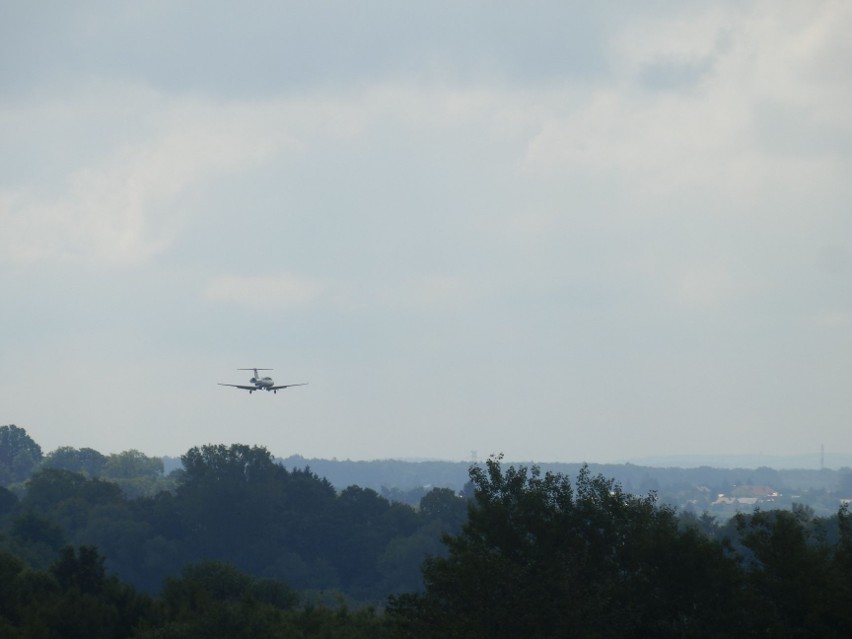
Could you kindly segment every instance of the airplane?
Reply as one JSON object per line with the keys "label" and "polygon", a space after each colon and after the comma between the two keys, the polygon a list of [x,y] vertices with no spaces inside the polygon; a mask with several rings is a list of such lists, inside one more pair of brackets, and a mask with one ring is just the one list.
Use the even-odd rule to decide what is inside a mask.
{"label": "airplane", "polygon": [[279,385],[275,385],[273,379],[267,376],[260,377],[258,371],[274,370],[273,369],[253,368],[243,368],[238,370],[250,370],[254,372],[254,376],[249,380],[252,385],[243,385],[219,383],[218,385],[238,388],[239,389],[248,390],[249,394],[257,390],[271,391],[276,395],[278,390],[296,386],[307,385],[307,383],[302,383]]}

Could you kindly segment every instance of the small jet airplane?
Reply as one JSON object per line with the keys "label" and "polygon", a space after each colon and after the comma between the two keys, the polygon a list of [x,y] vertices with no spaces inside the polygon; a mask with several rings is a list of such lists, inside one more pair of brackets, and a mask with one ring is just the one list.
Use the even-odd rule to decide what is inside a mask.
{"label": "small jet airplane", "polygon": [[257,390],[271,391],[276,394],[278,389],[283,389],[295,386],[307,385],[307,383],[302,383],[279,385],[275,385],[273,379],[267,376],[260,377],[258,371],[274,370],[272,369],[254,368],[236,369],[239,370],[250,370],[254,372],[254,376],[249,380],[252,385],[243,385],[219,383],[219,385],[233,387],[240,389],[247,390],[250,394]]}

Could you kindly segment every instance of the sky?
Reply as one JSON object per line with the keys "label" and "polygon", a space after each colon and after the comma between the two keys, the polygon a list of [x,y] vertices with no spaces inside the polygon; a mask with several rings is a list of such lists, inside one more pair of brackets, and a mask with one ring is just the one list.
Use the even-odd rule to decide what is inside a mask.
{"label": "sky", "polygon": [[[613,462],[662,455],[852,452],[852,43],[852,3],[843,1],[597,2],[372,1],[260,2],[7,2],[0,3],[0,423],[23,427],[48,452],[62,445],[173,456],[207,443],[264,445],[275,455],[367,460],[387,458],[465,460],[502,452],[508,460]],[[217,386],[248,381],[247,367],[270,367],[277,383],[310,382],[272,395]]]}

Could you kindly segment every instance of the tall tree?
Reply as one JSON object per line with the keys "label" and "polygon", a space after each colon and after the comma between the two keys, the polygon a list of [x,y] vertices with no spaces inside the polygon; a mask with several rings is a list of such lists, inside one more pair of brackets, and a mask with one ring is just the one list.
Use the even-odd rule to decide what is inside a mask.
{"label": "tall tree", "polygon": [[193,560],[214,559],[232,562],[237,568],[258,574],[272,566],[272,573],[277,574],[284,557],[293,553],[291,530],[296,525],[304,526],[306,522],[291,523],[289,516],[289,472],[275,462],[266,448],[235,444],[230,446],[212,445],[191,449],[182,457],[184,472],[177,490],[176,503],[183,523],[189,558]]}
{"label": "tall tree", "polygon": [[42,461],[42,468],[57,468],[83,474],[89,477],[99,477],[102,473],[108,458],[96,450],[89,448],[82,448],[78,449],[68,446],[63,446],[47,454]]}
{"label": "tall tree", "polygon": [[0,426],[0,485],[7,485],[24,481],[30,476],[37,465],[42,459],[42,451],[40,446],[30,438],[25,429],[16,426],[13,424]]}
{"label": "tall tree", "polygon": [[137,450],[134,449],[111,455],[104,461],[103,472],[106,477],[113,479],[132,479],[140,477],[155,478],[162,476],[164,469],[162,459],[155,457],[150,457]]}
{"label": "tall tree", "polygon": [[390,610],[405,637],[560,637],[571,636],[668,637],[712,635],[735,598],[735,565],[724,557],[721,547],[692,532],[680,533],[673,511],[655,506],[653,497],[636,498],[625,493],[617,483],[582,469],[574,485],[565,475],[548,473],[542,476],[537,468],[502,468],[499,457],[469,471],[476,490],[468,521],[458,536],[445,536],[449,556],[429,559],[424,566],[425,593],[391,598]]}
{"label": "tall tree", "polygon": [[744,559],[748,567],[747,578],[750,609],[767,633],[776,636],[848,637],[852,631],[852,579],[850,575],[848,525],[844,509],[837,515],[841,538],[835,547],[823,542],[822,522],[813,517],[813,512],[805,507],[795,505],[792,510],[757,511],[749,515],[738,514],[734,520],[741,542],[745,546]]}
{"label": "tall tree", "polygon": [[164,465],[161,458],[150,457],[139,451],[134,449],[111,455],[105,461],[102,471],[103,477],[114,481],[129,498],[152,495],[161,490],[170,488],[170,482],[163,477]]}
{"label": "tall tree", "polygon": [[3,518],[14,510],[18,503],[18,498],[14,493],[2,486],[0,486],[0,522],[2,522]]}

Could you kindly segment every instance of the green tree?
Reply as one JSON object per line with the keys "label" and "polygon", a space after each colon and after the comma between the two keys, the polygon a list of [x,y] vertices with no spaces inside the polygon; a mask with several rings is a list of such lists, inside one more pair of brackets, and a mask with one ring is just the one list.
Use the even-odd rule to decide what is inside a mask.
{"label": "green tree", "polygon": [[82,547],[77,550],[66,546],[48,571],[30,570],[21,560],[0,552],[0,636],[12,639],[33,637],[83,639],[118,639],[132,636],[134,629],[143,618],[150,617],[151,603],[147,597],[141,596],[131,588],[104,574],[103,560],[93,547]]}
{"label": "green tree", "polygon": [[0,485],[0,522],[2,522],[3,518],[12,512],[17,505],[19,500],[16,495],[4,487]]}
{"label": "green tree", "polygon": [[442,528],[439,522],[429,522],[416,530],[412,535],[395,537],[387,545],[377,561],[377,569],[381,576],[380,585],[384,593],[418,593],[423,591],[423,581],[421,571],[424,561],[430,556],[444,556],[447,550],[441,543]]}
{"label": "green tree", "polygon": [[185,473],[184,484],[235,482],[239,484],[255,483],[276,473],[281,467],[274,463],[273,457],[266,448],[239,444],[228,446],[220,444],[191,448],[181,458]]}
{"label": "green tree", "polygon": [[130,450],[109,456],[103,466],[102,473],[103,477],[109,479],[117,484],[128,497],[132,498],[152,495],[162,490],[172,488],[172,482],[164,477],[164,466],[161,458],[150,457],[137,450]]}
{"label": "green tree", "polygon": [[445,533],[456,534],[460,531],[468,516],[468,503],[466,499],[457,495],[451,488],[434,488],[422,497],[419,504],[419,510],[422,516],[429,521],[438,521]]}
{"label": "green tree", "polygon": [[160,458],[148,456],[137,450],[133,449],[116,454],[112,454],[105,462],[103,468],[104,476],[113,479],[132,479],[142,477],[153,479],[161,477],[164,471],[164,465]]}
{"label": "green tree", "polygon": [[179,577],[167,578],[162,595],[162,611],[163,623],[139,633],[138,637],[200,637],[236,639],[243,637],[283,637],[298,636],[283,612],[294,608],[299,597],[283,583],[270,580],[256,580],[227,562],[209,560],[186,566]]}
{"label": "green tree", "polygon": [[[175,507],[183,527],[183,537],[191,561],[214,559],[230,562],[242,571],[283,580],[295,587],[327,590],[340,588],[357,597],[383,599],[388,593],[385,585],[406,583],[392,562],[404,557],[404,566],[412,566],[405,553],[384,553],[392,541],[412,534],[422,522],[410,506],[389,502],[374,490],[351,486],[337,494],[329,481],[319,478],[307,468],[290,471],[277,464],[266,449],[235,444],[192,448],[182,458],[184,469],[175,496]],[[412,582],[418,582],[418,571],[415,563]]]}
{"label": "green tree", "polygon": [[49,569],[64,590],[75,588],[81,593],[96,594],[102,590],[105,582],[104,558],[100,556],[94,546],[81,546],[76,550],[71,546],[64,546],[61,551],[59,559]]}
{"label": "green tree", "polygon": [[341,532],[333,548],[333,559],[340,572],[344,585],[357,587],[365,583],[374,583],[376,579],[377,560],[387,543],[384,527],[384,519],[391,505],[374,490],[351,486],[342,491],[337,500],[338,515],[341,519]]}
{"label": "green tree", "polygon": [[59,549],[66,541],[62,529],[50,520],[28,509],[12,517],[6,538],[0,538],[1,545],[34,567],[45,568],[53,561]]}
{"label": "green tree", "polygon": [[22,542],[43,544],[55,551],[64,543],[64,537],[62,529],[57,525],[29,510],[22,513],[13,519],[10,528],[10,535],[15,539]]}
{"label": "green tree", "polygon": [[840,637],[848,637],[852,635],[852,583],[852,521],[847,506],[842,506],[838,512],[836,519],[839,530],[839,539],[834,551],[826,577],[826,590],[824,599],[822,603],[826,614],[825,624],[834,628],[835,636]]}
{"label": "green tree", "polygon": [[102,474],[108,458],[96,450],[89,448],[76,449],[68,446],[60,447],[46,455],[41,464],[43,468],[56,468],[82,474],[88,477],[98,477]]}
{"label": "green tree", "polygon": [[109,504],[122,504],[126,500],[120,489],[115,483],[99,479],[87,479],[82,475],[70,471],[58,469],[44,469],[33,475],[27,484],[27,492],[22,502],[23,506],[45,514],[51,513],[68,530],[75,531],[85,526],[89,512],[92,508]]}
{"label": "green tree", "polygon": [[177,504],[188,542],[192,545],[192,560],[215,559],[234,562],[241,569],[250,571],[255,568],[248,559],[248,555],[256,555],[257,545],[282,542],[276,515],[282,500],[281,486],[277,485],[288,472],[274,463],[272,457],[266,449],[241,445],[211,445],[190,449],[182,458],[185,471],[177,490]]}
{"label": "green tree", "polygon": [[581,470],[574,486],[565,475],[548,473],[543,476],[537,468],[502,468],[499,457],[469,471],[475,490],[468,520],[458,536],[444,536],[449,555],[427,560],[423,571],[426,590],[424,594],[392,597],[389,608],[401,636],[418,637],[615,637],[651,637],[712,636],[719,628],[727,607],[735,603],[735,565],[724,557],[720,546],[695,533],[679,531],[673,511],[655,506],[653,497],[637,498],[624,493],[617,483]]}
{"label": "green tree", "polygon": [[848,551],[849,543],[844,529],[847,525],[844,511],[840,512],[841,539],[838,546],[832,547],[824,543],[822,537],[823,523],[814,517],[810,509],[798,506],[790,510],[757,511],[750,515],[738,514],[734,520],[744,551],[742,555],[747,567],[747,581],[750,606],[761,627],[774,637],[848,637],[852,628],[852,616],[849,612],[851,600]]}
{"label": "green tree", "polygon": [[0,485],[7,485],[24,481],[30,476],[42,458],[42,451],[39,445],[28,436],[25,430],[12,424],[0,426]]}

